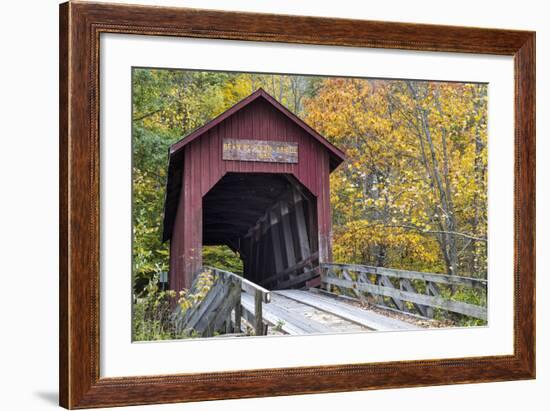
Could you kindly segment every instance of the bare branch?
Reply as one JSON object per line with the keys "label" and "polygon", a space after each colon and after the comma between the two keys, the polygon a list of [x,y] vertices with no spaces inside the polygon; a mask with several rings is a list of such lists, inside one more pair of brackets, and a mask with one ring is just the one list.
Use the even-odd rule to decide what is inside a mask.
{"label": "bare branch", "polygon": [[162,109],[158,109],[158,110],[153,111],[142,115],[132,119],[132,121],[139,121],[151,116],[152,116],[162,111]]}
{"label": "bare branch", "polygon": [[465,238],[474,241],[487,242],[487,238],[483,237],[479,237],[468,234],[455,231],[439,230],[426,230],[419,227],[408,225],[385,225],[386,227],[401,228],[418,231],[418,232],[426,234],[449,235],[457,236]]}

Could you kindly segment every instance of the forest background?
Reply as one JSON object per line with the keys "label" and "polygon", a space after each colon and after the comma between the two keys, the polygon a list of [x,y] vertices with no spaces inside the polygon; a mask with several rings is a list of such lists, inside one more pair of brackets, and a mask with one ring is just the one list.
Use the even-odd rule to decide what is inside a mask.
{"label": "forest background", "polygon": [[[133,262],[134,294],[147,293],[147,285],[153,277],[168,269],[168,243],[160,242],[169,146],[261,87],[330,141],[346,152],[347,160],[332,174],[330,183],[333,226],[333,253],[335,262],[362,264],[481,278],[487,278],[487,84],[348,78],[134,68],[132,77],[133,97]],[[238,272],[243,268],[239,257],[226,247],[203,248],[203,264]]]}

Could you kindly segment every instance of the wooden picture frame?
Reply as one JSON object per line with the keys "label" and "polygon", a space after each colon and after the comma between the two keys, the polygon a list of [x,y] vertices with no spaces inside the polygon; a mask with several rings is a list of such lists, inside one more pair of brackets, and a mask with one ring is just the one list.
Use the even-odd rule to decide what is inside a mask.
{"label": "wooden picture frame", "polygon": [[[83,408],[268,396],[527,379],[535,378],[535,32],[275,15],[197,10],[193,9],[69,2],[60,5],[60,384],[60,405],[67,408]],[[362,364],[168,375],[146,377],[99,378],[99,231],[99,53],[101,33],[110,33],[240,40],[429,51],[494,54],[514,57],[515,85],[515,139],[514,338],[514,355],[452,359],[404,361]]]}

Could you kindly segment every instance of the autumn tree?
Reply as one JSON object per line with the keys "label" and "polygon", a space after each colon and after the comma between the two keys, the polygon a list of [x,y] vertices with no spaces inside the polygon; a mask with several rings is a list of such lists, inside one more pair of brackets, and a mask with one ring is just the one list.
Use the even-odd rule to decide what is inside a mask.
{"label": "autumn tree", "polygon": [[349,79],[331,79],[325,81],[317,96],[309,100],[306,106],[307,121],[337,145],[343,148],[349,157],[344,167],[333,175],[331,182],[336,257],[341,260],[412,269],[443,270],[450,274],[484,275],[486,247],[486,86],[473,84]]}

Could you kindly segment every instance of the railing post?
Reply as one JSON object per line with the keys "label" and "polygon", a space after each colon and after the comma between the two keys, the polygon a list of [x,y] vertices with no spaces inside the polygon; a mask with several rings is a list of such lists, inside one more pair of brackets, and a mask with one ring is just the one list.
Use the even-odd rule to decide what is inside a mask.
{"label": "railing post", "polygon": [[[426,281],[426,294],[432,296],[438,297],[440,294],[439,295],[439,290],[436,284],[432,282],[428,281]],[[426,311],[426,315],[429,319],[434,317],[434,309],[431,307],[427,307]]]}
{"label": "railing post", "polygon": [[235,332],[240,333],[241,331],[241,325],[242,311],[242,307],[240,299],[236,302],[234,310],[235,314]]}
{"label": "railing post", "polygon": [[234,331],[232,326],[231,311],[230,311],[226,321],[225,324],[225,333],[228,334],[233,333]]}
{"label": "railing post", "polygon": [[[383,295],[378,295],[377,298],[377,303],[382,306],[386,306],[388,305]],[[377,273],[376,276],[376,285],[380,286],[384,286],[382,278],[382,276]]]}
{"label": "railing post", "polygon": [[263,335],[264,331],[263,323],[262,300],[262,294],[260,290],[256,290],[255,293],[255,307],[254,311],[255,325],[255,334],[258,335]]}
{"label": "railing post", "polygon": [[319,263],[320,285],[320,288],[322,288],[326,289],[326,284],[325,279],[327,274],[326,273],[326,269],[323,265],[322,263]]}

